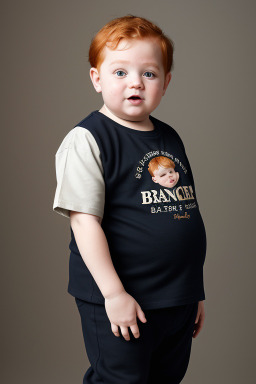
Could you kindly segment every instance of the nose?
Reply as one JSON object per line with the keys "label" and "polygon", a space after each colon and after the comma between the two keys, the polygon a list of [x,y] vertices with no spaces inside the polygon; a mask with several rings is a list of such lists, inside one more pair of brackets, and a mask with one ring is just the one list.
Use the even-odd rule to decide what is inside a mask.
{"label": "nose", "polygon": [[142,88],[143,86],[143,82],[140,76],[138,75],[133,75],[130,79],[129,84],[129,88],[133,88],[137,89],[138,88]]}

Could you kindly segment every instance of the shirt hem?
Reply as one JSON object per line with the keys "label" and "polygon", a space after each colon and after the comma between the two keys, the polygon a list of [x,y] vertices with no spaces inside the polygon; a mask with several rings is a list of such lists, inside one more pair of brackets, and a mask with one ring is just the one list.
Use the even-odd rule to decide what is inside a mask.
{"label": "shirt hem", "polygon": [[105,304],[105,300],[103,296],[102,298],[94,295],[93,298],[91,294],[85,294],[87,295],[82,294],[78,291],[71,289],[68,287],[67,291],[71,296],[76,297],[82,300],[97,304],[101,304],[103,305]]}
{"label": "shirt hem", "polygon": [[[197,295],[178,299],[169,299],[163,300],[145,301],[141,300],[137,297],[136,300],[139,304],[143,310],[152,309],[159,309],[161,308],[177,306],[191,304],[196,302],[205,300],[205,296],[206,295],[202,294],[201,295]],[[76,297],[82,300],[92,303],[104,305],[105,303],[104,298],[99,297],[95,296],[92,297],[90,294],[86,295],[82,294],[79,292],[72,289],[68,288],[68,293],[74,297]]]}
{"label": "shirt hem", "polygon": [[161,309],[159,308],[178,306],[190,304],[200,301],[205,300],[205,295],[199,295],[197,296],[192,296],[180,299],[171,299],[152,301],[145,301],[138,299],[137,300],[140,305],[143,309]]}

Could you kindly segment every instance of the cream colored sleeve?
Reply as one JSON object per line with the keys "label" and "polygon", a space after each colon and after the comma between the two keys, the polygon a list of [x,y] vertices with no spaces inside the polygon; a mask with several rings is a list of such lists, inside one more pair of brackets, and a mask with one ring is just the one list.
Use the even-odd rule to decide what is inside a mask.
{"label": "cream colored sleeve", "polygon": [[54,211],[68,218],[70,217],[70,210],[97,215],[103,219],[105,199],[105,185],[103,176],[104,172],[100,156],[100,150],[94,137],[88,129],[77,126],[70,131],[63,140],[55,155],[55,163],[57,184],[53,206]]}

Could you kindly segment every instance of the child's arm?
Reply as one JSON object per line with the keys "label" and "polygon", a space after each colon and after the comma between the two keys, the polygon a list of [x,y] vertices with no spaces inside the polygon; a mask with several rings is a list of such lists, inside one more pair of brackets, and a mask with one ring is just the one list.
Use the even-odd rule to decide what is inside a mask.
{"label": "child's arm", "polygon": [[137,315],[142,323],[147,321],[143,312],[139,304],[130,294],[126,292],[122,283],[114,267],[109,250],[106,237],[101,225],[101,218],[92,214],[82,213],[74,211],[70,211],[70,220],[78,248],[83,259],[105,299],[105,309],[111,324],[111,329],[115,336],[120,336],[118,327],[120,327],[123,336],[127,341],[131,339],[128,330],[129,326],[135,338],[140,336],[139,328],[137,322]]}
{"label": "child's arm", "polygon": [[110,254],[109,249],[105,235],[100,224],[101,222],[101,218],[95,215],[71,211],[70,214],[70,223],[81,255],[87,267],[91,273],[105,299],[118,294],[125,290],[121,281],[114,267]]}

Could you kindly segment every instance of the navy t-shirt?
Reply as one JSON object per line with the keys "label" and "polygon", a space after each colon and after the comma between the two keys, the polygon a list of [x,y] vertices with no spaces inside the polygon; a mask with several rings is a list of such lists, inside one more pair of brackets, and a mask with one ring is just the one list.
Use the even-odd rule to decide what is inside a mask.
{"label": "navy t-shirt", "polygon": [[[205,228],[200,212],[192,173],[182,140],[176,131],[169,125],[150,115],[155,130],[149,131],[141,131],[126,127],[114,121],[96,109],[74,127],[65,138],[56,155],[56,168],[59,167],[58,184],[55,197],[54,210],[69,218],[70,209],[102,216],[101,225],[106,237],[114,267],[126,291],[134,297],[143,309],[149,309],[188,304],[205,299],[203,276],[203,268],[206,252],[206,235]],[[104,298],[80,254],[71,226],[68,292],[73,296],[93,303],[104,304]]]}

